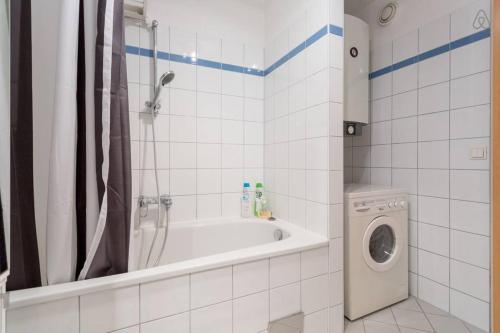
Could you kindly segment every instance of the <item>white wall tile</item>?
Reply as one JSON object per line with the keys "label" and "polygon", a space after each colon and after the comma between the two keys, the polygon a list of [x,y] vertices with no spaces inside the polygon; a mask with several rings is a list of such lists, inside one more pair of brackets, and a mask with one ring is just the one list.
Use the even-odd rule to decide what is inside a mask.
{"label": "white wall tile", "polygon": [[233,332],[250,333],[259,332],[264,330],[267,328],[269,321],[269,294],[267,291],[236,299],[233,302]]}
{"label": "white wall tile", "polygon": [[232,302],[229,301],[194,310],[191,313],[191,333],[197,333],[216,332],[225,333],[232,333],[232,322],[233,318],[232,311]]}
{"label": "white wall tile", "polygon": [[393,83],[391,75],[385,75],[377,77],[371,80],[370,79],[371,87],[371,96],[372,100],[374,100],[390,96],[392,95],[392,83]]}
{"label": "white wall tile", "polygon": [[420,223],[418,227],[418,244],[419,248],[438,254],[445,256],[449,256],[449,229],[431,225],[422,223]]}
{"label": "white wall tile", "polygon": [[306,103],[308,107],[314,106],[329,101],[329,83],[330,77],[329,70],[325,69],[307,78],[306,87]]}
{"label": "white wall tile", "polygon": [[[196,89],[196,78],[197,66],[190,64],[179,63],[175,62],[170,62],[170,68],[176,75],[174,80],[170,84],[172,88],[177,88],[181,89],[194,90]],[[141,82],[145,83],[149,83],[153,80],[148,78]]]}
{"label": "white wall tile", "polygon": [[418,40],[419,38],[418,31],[413,31],[401,37],[400,37],[393,42],[393,63],[397,63],[403,60],[405,60],[416,55],[418,52]]}
{"label": "white wall tile", "polygon": [[[328,308],[320,311],[313,313],[304,317],[304,333],[328,333],[328,323],[329,325],[328,316],[328,312],[329,314]],[[342,321],[336,318],[335,321]],[[336,323],[338,327],[338,323]]]}
{"label": "white wall tile", "polygon": [[373,145],[384,144],[390,144],[391,142],[391,122],[379,122],[381,123],[377,123],[371,124],[370,130],[371,134],[371,144]]}
{"label": "white wall tile", "polygon": [[223,119],[227,119],[242,120],[243,118],[244,104],[244,100],[242,97],[223,95],[221,97],[221,115]]}
{"label": "white wall tile", "polygon": [[140,285],[140,317],[142,322],[154,320],[187,311],[189,310],[189,276],[178,277]]}
{"label": "white wall tile", "polygon": [[171,141],[178,142],[196,142],[196,118],[192,117],[172,116],[170,119],[170,125]]}
{"label": "white wall tile", "polygon": [[324,274],[328,272],[328,256],[329,254],[328,247],[322,247],[322,248],[306,251],[301,253],[301,279],[305,279],[318,276]]}
{"label": "white wall tile", "polygon": [[471,44],[466,45],[451,51],[451,77],[452,79],[485,71],[490,69],[490,55],[491,51],[490,47],[491,41],[489,37]]}
{"label": "white wall tile", "polygon": [[392,100],[391,96],[386,98],[379,99],[371,102],[371,108],[370,112],[371,118],[371,122],[375,122],[386,121],[391,119],[392,111]]}
{"label": "white wall tile", "polygon": [[202,91],[214,93],[220,93],[221,85],[221,69],[210,68],[201,66],[196,67],[196,77],[197,81],[196,83],[196,87],[198,91]]}
{"label": "white wall tile", "polygon": [[465,201],[451,200],[450,203],[450,224],[453,229],[489,236],[490,234],[490,208],[489,204],[470,202]]}
{"label": "white wall tile", "polygon": [[269,260],[259,260],[261,261],[252,262],[233,266],[233,297],[235,298],[251,294],[265,290],[269,288]]}
{"label": "white wall tile", "polygon": [[392,168],[415,168],[417,165],[417,143],[404,143],[400,144],[392,144]]}
{"label": "white wall tile", "polygon": [[292,283],[300,280],[300,255],[296,254],[291,254],[293,255],[289,255],[272,258],[270,260],[270,287],[272,288],[283,285]]}
{"label": "white wall tile", "polygon": [[440,141],[418,142],[418,167],[421,168],[448,169],[450,166],[450,141],[444,140],[445,141]]}
{"label": "white wall tile", "polygon": [[425,169],[419,169],[418,176],[419,177],[418,184],[418,193],[422,195],[434,196],[444,198],[448,198],[450,194],[450,174],[449,170]]}
{"label": "white wall tile", "polygon": [[98,333],[99,332],[107,332],[134,325],[139,323],[139,286],[133,286],[125,288],[116,289],[84,295],[80,297],[80,332]]}
{"label": "white wall tile", "polygon": [[449,311],[450,305],[449,299],[450,291],[448,287],[444,286],[424,277],[420,276],[418,278],[418,297],[426,302],[439,308],[445,311]]}
{"label": "white wall tile", "polygon": [[418,94],[418,113],[420,114],[431,113],[440,111],[444,111],[449,109],[449,96],[450,82],[445,82],[429,86],[419,89]]}
{"label": "white wall tile", "polygon": [[171,184],[170,185],[170,191],[172,195],[181,195],[196,194],[196,169],[177,169],[175,170],[171,170],[170,173]]}
{"label": "white wall tile", "polygon": [[222,94],[237,96],[244,96],[244,83],[243,74],[227,71],[221,71],[221,90]]}
{"label": "white wall tile", "polygon": [[232,267],[222,268],[194,274],[191,275],[191,308],[197,308],[224,301],[232,298]]}
{"label": "white wall tile", "polygon": [[490,102],[490,72],[484,72],[482,73],[476,74],[451,81],[450,96],[450,108],[455,109],[491,103]]}
{"label": "white wall tile", "polygon": [[190,316],[188,312],[156,320],[141,324],[140,329],[141,333],[162,333],[168,331],[174,333],[189,333],[190,321]]}
{"label": "white wall tile", "polygon": [[393,78],[393,94],[396,94],[416,89],[418,85],[418,64],[412,64],[414,65],[407,66],[392,72]]}
{"label": "white wall tile", "polygon": [[300,283],[295,283],[280,287],[270,290],[270,319],[271,321],[291,315],[296,313],[300,311],[301,309],[300,290],[301,292]]}
{"label": "white wall tile", "polygon": [[306,63],[307,75],[313,74],[327,67],[329,63],[328,64],[329,48],[329,38],[322,38],[316,42],[309,47],[305,49],[306,57]]}
{"label": "white wall tile", "polygon": [[391,165],[391,158],[392,150],[391,145],[377,145],[371,147],[371,151],[370,155],[371,165],[372,168],[380,167],[381,168],[386,167],[390,167]]}
{"label": "white wall tile", "polygon": [[451,260],[450,267],[450,286],[455,289],[480,299],[488,303],[490,299],[490,274],[489,270],[484,269],[454,260]]}
{"label": "white wall tile", "polygon": [[474,107],[453,110],[450,114],[450,139],[464,138],[483,137],[490,135],[490,105],[483,105]]}
{"label": "white wall tile", "polygon": [[394,120],[392,123],[392,143],[417,142],[417,117],[408,117],[410,118],[405,118]]}
{"label": "white wall tile", "polygon": [[418,188],[417,173],[417,169],[402,169],[392,168],[392,183],[393,187],[405,190],[410,194],[417,194]]}
{"label": "white wall tile", "polygon": [[430,23],[426,24],[419,29],[419,52],[421,53],[426,52],[435,48],[443,45],[449,43],[450,39],[450,16],[446,15]]}
{"label": "white wall tile", "polygon": [[450,223],[450,204],[448,199],[446,199],[431,197],[419,196],[418,215],[419,221],[444,227],[449,227]]}
{"label": "white wall tile", "polygon": [[408,92],[396,95],[393,96],[392,115],[393,119],[406,117],[413,116],[417,115],[417,105],[418,107],[417,98],[417,90],[413,90]]}
{"label": "white wall tile", "polygon": [[418,273],[423,276],[428,278],[443,285],[449,286],[450,273],[449,269],[450,265],[450,261],[448,257],[441,256],[430,252],[419,250],[418,253]]}
{"label": "white wall tile", "polygon": [[443,54],[436,56],[430,58],[423,61],[419,62],[418,67],[418,75],[419,87],[424,87],[446,81],[448,81],[450,76],[450,57],[449,53],[443,53]]}
{"label": "white wall tile", "polygon": [[424,115],[418,116],[418,137],[419,141],[445,140],[449,138],[449,111],[435,113]]}
{"label": "white wall tile", "polygon": [[452,289],[450,292],[450,311],[453,315],[463,319],[463,320],[476,326],[485,331],[489,330],[489,318],[490,305],[487,303],[459,292]]}
{"label": "white wall tile", "polygon": [[303,280],[301,282],[301,306],[302,310],[306,315],[320,310],[328,307],[329,295],[325,292],[329,287],[329,278],[328,273],[320,276],[309,279]]}
{"label": "white wall tile", "polygon": [[450,237],[450,254],[451,258],[471,264],[487,269],[490,267],[490,241],[489,237],[453,230],[451,230]]}
{"label": "white wall tile", "polygon": [[453,199],[482,202],[486,203],[490,201],[490,175],[489,171],[469,170],[451,170],[450,175],[450,197]]}
{"label": "white wall tile", "polygon": [[43,303],[36,305],[7,310],[6,315],[6,332],[21,333],[29,333],[33,332],[48,333],[75,333],[80,332],[79,321],[79,302],[77,297],[74,297],[58,301]]}
{"label": "white wall tile", "polygon": [[222,143],[235,144],[240,144],[244,142],[243,121],[226,120],[222,120]]}

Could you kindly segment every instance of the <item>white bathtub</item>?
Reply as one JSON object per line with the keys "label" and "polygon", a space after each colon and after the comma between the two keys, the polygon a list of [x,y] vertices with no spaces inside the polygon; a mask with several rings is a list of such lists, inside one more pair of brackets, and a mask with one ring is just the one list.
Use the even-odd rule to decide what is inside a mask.
{"label": "white bathtub", "polygon": [[[277,220],[273,222],[257,219],[235,219],[202,220],[171,224],[166,250],[158,267],[133,271],[124,274],[88,280],[16,291],[8,293],[8,310],[50,302],[118,288],[123,288],[195,273],[238,264],[295,253],[322,247],[328,246],[328,239],[305,230],[285,221]],[[148,242],[152,235],[152,229],[146,229],[136,243],[136,259],[143,262],[147,251],[141,248]],[[283,234],[283,240],[275,240],[275,230],[281,230]],[[159,233],[157,247],[159,247],[163,234]]]}

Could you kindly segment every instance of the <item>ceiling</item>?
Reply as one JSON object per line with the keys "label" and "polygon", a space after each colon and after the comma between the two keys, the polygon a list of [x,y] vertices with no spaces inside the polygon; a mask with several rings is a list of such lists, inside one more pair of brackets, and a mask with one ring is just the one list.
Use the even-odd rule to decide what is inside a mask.
{"label": "ceiling", "polygon": [[344,7],[345,5],[345,12],[352,15],[356,13],[356,11],[363,7],[368,5],[374,1],[375,0],[345,0]]}

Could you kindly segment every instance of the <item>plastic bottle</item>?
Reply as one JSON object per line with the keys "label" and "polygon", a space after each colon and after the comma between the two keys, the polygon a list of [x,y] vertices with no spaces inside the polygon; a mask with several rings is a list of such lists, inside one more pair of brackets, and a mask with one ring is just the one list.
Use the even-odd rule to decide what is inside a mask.
{"label": "plastic bottle", "polygon": [[252,209],[250,191],[250,183],[246,182],[243,184],[243,188],[241,200],[241,216],[244,218],[250,218],[252,214]]}
{"label": "plastic bottle", "polygon": [[255,195],[254,210],[254,214],[256,217],[260,217],[264,207],[265,201],[264,195],[263,192],[263,187],[262,183],[257,183],[256,186]]}

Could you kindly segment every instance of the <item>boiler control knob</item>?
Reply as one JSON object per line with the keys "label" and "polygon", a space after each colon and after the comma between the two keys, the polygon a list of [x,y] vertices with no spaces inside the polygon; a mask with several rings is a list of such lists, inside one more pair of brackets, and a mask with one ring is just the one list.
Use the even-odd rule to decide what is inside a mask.
{"label": "boiler control knob", "polygon": [[397,208],[398,206],[398,202],[396,201],[394,201],[394,207]]}
{"label": "boiler control knob", "polygon": [[400,205],[402,209],[403,208],[404,208],[406,204],[405,201],[401,201]]}
{"label": "boiler control knob", "polygon": [[391,208],[393,207],[393,202],[388,202],[388,207]]}

